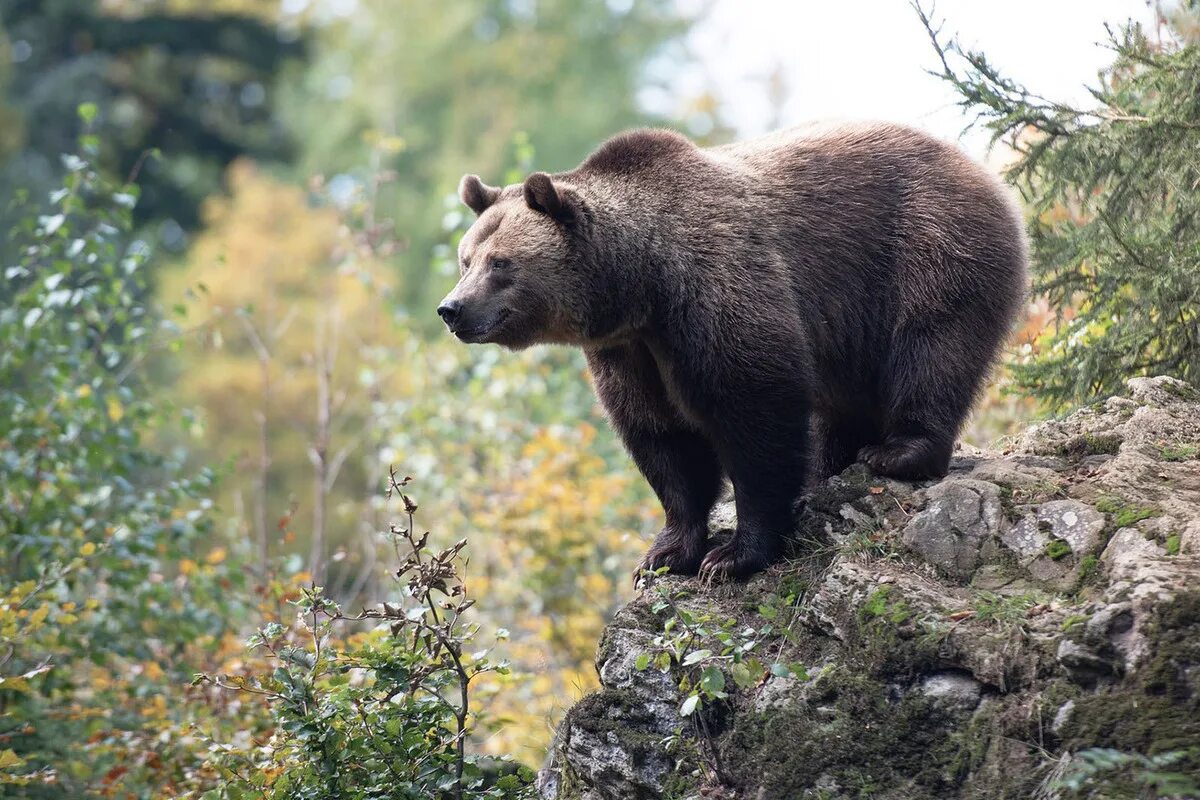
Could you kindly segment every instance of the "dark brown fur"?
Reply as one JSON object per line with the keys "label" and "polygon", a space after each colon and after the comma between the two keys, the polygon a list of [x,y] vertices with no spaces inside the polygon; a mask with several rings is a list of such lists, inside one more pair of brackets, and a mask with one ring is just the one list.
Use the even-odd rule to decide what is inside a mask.
{"label": "dark brown fur", "polygon": [[[608,417],[665,507],[666,523],[642,565],[670,567],[675,573],[741,576],[760,569],[778,556],[791,525],[790,507],[809,479],[826,477],[860,458],[881,474],[910,479],[945,475],[953,442],[1025,296],[1026,249],[1019,215],[998,182],[954,147],[902,126],[871,124],[795,130],[707,150],[670,131],[633,131],[608,141],[575,170],[551,176],[536,172],[523,184],[493,190],[469,175],[459,189],[464,201],[482,215],[459,246],[464,276],[438,310],[461,339],[519,348],[544,341],[582,346]],[[709,549],[705,522],[725,476],[734,485],[739,527],[730,543]]]}

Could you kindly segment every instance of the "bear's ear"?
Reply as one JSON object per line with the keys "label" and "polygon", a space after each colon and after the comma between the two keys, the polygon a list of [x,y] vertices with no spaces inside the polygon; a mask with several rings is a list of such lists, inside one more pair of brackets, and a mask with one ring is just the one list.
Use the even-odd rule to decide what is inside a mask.
{"label": "bear's ear", "polygon": [[461,201],[479,215],[496,202],[501,192],[499,188],[489,186],[483,183],[477,175],[469,174],[463,177],[459,186],[459,194]]}
{"label": "bear's ear", "polygon": [[560,222],[570,222],[575,214],[575,203],[569,189],[556,187],[551,176],[543,172],[537,172],[530,175],[523,184],[523,195],[528,206],[533,210],[547,215]]}

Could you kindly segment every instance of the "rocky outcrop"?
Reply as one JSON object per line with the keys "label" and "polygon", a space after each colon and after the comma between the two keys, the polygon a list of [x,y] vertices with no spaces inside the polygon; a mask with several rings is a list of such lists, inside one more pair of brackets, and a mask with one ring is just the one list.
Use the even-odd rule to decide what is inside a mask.
{"label": "rocky outcrop", "polygon": [[[1027,798],[1191,796],[1200,773],[1200,393],[1175,379],[1130,380],[1128,394],[1035,426],[1001,452],[959,449],[946,479],[917,485],[881,479],[857,465],[810,494],[798,516],[794,557],[744,584],[703,586],[694,580],[662,578],[614,616],[596,656],[602,687],[567,713],[539,779],[542,798],[601,800],[644,798]],[[713,513],[714,535],[727,535],[733,524],[731,506]],[[703,695],[686,718],[680,706],[703,685]]]}

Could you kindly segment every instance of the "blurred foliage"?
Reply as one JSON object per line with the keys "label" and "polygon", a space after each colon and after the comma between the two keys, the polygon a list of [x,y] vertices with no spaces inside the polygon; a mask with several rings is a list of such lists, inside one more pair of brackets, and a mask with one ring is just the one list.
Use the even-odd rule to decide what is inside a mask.
{"label": "blurred foliage", "polygon": [[1096,747],[1082,750],[1074,755],[1065,767],[1064,774],[1055,781],[1052,788],[1060,792],[1066,790],[1069,798],[1100,798],[1116,800],[1130,800],[1195,797],[1200,795],[1200,786],[1195,777],[1178,770],[1187,755],[1185,751],[1169,751],[1149,756]]}
{"label": "blurred foliage", "polygon": [[[152,224],[167,247],[182,248],[185,232],[199,224],[199,208],[205,197],[220,190],[224,167],[242,154],[264,159],[287,159],[292,143],[273,113],[275,77],[289,58],[303,54],[298,32],[287,33],[261,18],[217,10],[202,2],[189,9],[123,8],[98,0],[0,0],[0,40],[4,56],[0,79],[3,90],[0,183],[9,193],[16,186],[44,193],[60,179],[59,153],[72,151],[80,128],[74,112],[80,102],[92,102],[99,111],[89,128],[98,138],[97,164],[112,175],[136,176],[143,193],[135,215],[138,224]],[[165,154],[163,159],[146,158],[151,149]]]}
{"label": "blurred foliage", "polygon": [[546,427],[534,433],[504,472],[480,476],[478,486],[468,493],[460,517],[488,536],[472,565],[476,590],[487,597],[487,617],[493,624],[511,627],[510,640],[496,649],[516,666],[516,675],[489,702],[490,713],[497,719],[497,729],[487,743],[488,752],[516,754],[531,764],[540,761],[554,727],[570,704],[599,686],[593,659],[607,619],[632,595],[632,568],[647,546],[649,534],[661,524],[661,511],[630,464],[615,468],[595,453],[599,430],[592,424],[582,423],[569,427]]}
{"label": "blurred foliage", "polygon": [[[179,267],[162,272],[160,295],[188,330],[187,343],[164,364],[171,397],[198,410],[189,446],[203,464],[234,458],[237,478],[228,482],[222,505],[239,519],[242,534],[254,540],[261,564],[273,553],[286,552],[301,530],[301,545],[312,547],[314,524],[336,531],[334,547],[344,547],[375,528],[365,500],[379,492],[374,445],[381,435],[373,410],[386,392],[411,393],[412,380],[398,372],[400,348],[408,337],[396,326],[388,304],[391,282],[369,237],[350,232],[363,221],[317,202],[318,196],[265,175],[249,162],[237,162],[229,171],[230,195],[210,198],[204,209],[205,228]],[[310,558],[310,570],[321,573],[328,553],[322,544]],[[315,520],[317,506],[324,506],[324,518]]]}
{"label": "blurred foliage", "polygon": [[186,726],[202,709],[175,700],[193,659],[218,651],[243,611],[235,599],[242,575],[223,566],[229,551],[215,539],[207,511],[211,472],[188,477],[146,445],[147,435],[170,421],[149,402],[138,368],[158,339],[159,327],[141,300],[147,247],[128,238],[137,189],[108,183],[93,168],[94,148],[85,147],[85,156],[65,157],[66,185],[53,193],[45,214],[23,199],[21,222],[13,234],[21,259],[4,271],[13,298],[0,315],[0,527],[0,790],[7,797],[151,796],[151,787],[172,784],[195,762]]}
{"label": "blurred foliage", "polygon": [[1015,385],[1055,408],[1118,392],[1129,376],[1167,374],[1195,382],[1200,375],[1200,237],[1200,167],[1194,154],[1200,141],[1200,40],[1192,38],[1197,14],[1194,2],[1177,8],[1166,30],[1153,39],[1136,24],[1109,34],[1115,59],[1092,91],[1097,105],[1080,109],[1040,97],[1002,75],[983,53],[965,51],[954,41],[943,41],[926,15],[921,15],[942,58],[942,75],[961,95],[961,105],[1015,151],[1006,177],[1021,190],[1033,216],[1030,224],[1035,292],[1046,297],[1056,316],[1013,366]]}
{"label": "blurred foliage", "polygon": [[[16,233],[22,258],[4,272],[15,299],[0,312],[0,492],[0,792],[5,798],[316,797],[517,797],[526,794],[530,775],[501,759],[482,762],[466,746],[483,713],[467,706],[472,680],[509,671],[473,641],[480,627],[463,616],[472,605],[456,567],[464,542],[437,552],[413,527],[413,502],[403,497],[408,522],[387,534],[400,562],[392,603],[346,619],[304,572],[280,573],[276,563],[255,563],[247,543],[227,544],[212,525],[211,472],[191,478],[145,444],[177,420],[147,392],[145,368],[158,349],[172,349],[178,334],[141,301],[148,247],[130,235],[137,188],[108,183],[93,167],[85,140],[84,155],[65,158],[68,178],[43,214],[28,204]],[[246,655],[237,641],[255,615],[267,620]],[[290,638],[308,620],[309,651]],[[439,699],[442,690],[454,690],[457,706]],[[290,606],[300,612],[295,626],[287,622]],[[197,671],[212,678],[188,682]]]}

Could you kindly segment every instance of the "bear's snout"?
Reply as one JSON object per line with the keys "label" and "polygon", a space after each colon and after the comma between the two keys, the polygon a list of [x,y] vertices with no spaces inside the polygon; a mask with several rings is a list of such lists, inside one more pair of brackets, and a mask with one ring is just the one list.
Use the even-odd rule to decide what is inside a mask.
{"label": "bear's snout", "polygon": [[462,310],[463,306],[461,301],[450,299],[446,299],[437,307],[437,313],[449,327],[453,330]]}

